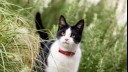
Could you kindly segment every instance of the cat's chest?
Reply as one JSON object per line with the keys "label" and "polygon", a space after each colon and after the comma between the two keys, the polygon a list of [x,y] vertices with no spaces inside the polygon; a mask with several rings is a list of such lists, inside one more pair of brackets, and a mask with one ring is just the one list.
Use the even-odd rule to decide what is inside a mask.
{"label": "cat's chest", "polygon": [[77,58],[77,56],[76,55],[72,56],[67,56],[59,52],[59,46],[57,45],[53,45],[51,48],[49,56],[50,61],[53,60],[58,64],[61,64],[62,66],[67,65],[73,64],[74,60],[78,59]]}
{"label": "cat's chest", "polygon": [[49,55],[53,57],[51,58],[55,58],[53,59],[61,63],[64,62],[62,63],[66,62],[64,63],[70,63],[70,64],[76,60],[78,60],[81,56],[81,52],[80,48],[78,48],[74,55],[70,56],[67,56],[59,52],[59,48],[60,48],[58,44],[54,44],[51,46],[50,53]]}
{"label": "cat's chest", "polygon": [[[50,50],[49,56],[48,57],[48,61],[47,59],[48,63],[48,67],[47,70],[56,70],[56,69],[60,71],[58,72],[76,72],[77,69],[79,65],[81,54],[81,53],[80,49],[77,50],[75,54],[76,55],[71,56],[67,56],[63,54],[58,51],[59,50],[59,46],[57,45],[53,45]],[[53,72],[57,72],[59,71],[55,71]],[[73,70],[75,71],[72,71]]]}

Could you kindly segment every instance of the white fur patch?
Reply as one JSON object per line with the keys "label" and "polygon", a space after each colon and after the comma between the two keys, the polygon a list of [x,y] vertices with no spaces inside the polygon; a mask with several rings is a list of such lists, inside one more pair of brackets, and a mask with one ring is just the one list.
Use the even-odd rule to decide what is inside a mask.
{"label": "white fur patch", "polygon": [[65,35],[68,39],[71,35],[71,28],[68,28],[65,33]]}
{"label": "white fur patch", "polygon": [[58,52],[58,51],[60,47],[59,43],[57,40],[51,47],[50,53],[47,60],[48,60],[48,67],[46,68],[46,72],[77,72],[78,70],[79,65],[81,56],[81,51],[79,45],[77,46],[76,47],[75,55],[74,55],[70,57],[71,56],[66,56]]}

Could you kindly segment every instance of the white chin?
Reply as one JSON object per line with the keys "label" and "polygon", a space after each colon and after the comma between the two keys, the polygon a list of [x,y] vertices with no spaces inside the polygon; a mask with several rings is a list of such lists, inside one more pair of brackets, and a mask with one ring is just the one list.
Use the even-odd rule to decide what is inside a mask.
{"label": "white chin", "polygon": [[65,42],[61,43],[65,46],[69,46],[69,43],[63,43]]}

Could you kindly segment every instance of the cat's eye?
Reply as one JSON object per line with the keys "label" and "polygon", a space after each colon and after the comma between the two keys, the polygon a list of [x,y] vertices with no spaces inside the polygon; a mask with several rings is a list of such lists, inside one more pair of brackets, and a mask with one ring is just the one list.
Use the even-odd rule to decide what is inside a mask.
{"label": "cat's eye", "polygon": [[64,36],[65,36],[65,32],[61,32],[61,35]]}
{"label": "cat's eye", "polygon": [[71,37],[75,38],[75,35],[73,33]]}

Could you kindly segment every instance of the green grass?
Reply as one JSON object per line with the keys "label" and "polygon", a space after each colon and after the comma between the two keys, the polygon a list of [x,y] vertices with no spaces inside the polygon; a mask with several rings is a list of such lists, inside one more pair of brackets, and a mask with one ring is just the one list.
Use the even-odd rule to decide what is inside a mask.
{"label": "green grass", "polygon": [[[81,63],[79,68],[79,72],[127,72],[127,41],[125,33],[126,32],[127,22],[122,25],[124,26],[118,26],[117,21],[116,14],[117,6],[114,7],[106,7],[106,1],[108,0],[102,0],[96,5],[92,5],[88,2],[85,0],[83,5],[82,3],[80,8],[78,0],[74,0],[71,5],[65,2],[66,1],[57,0],[50,3],[48,8],[42,8],[43,12],[42,14],[43,22],[46,28],[47,28],[51,39],[55,37],[56,31],[57,29],[58,19],[61,14],[65,16],[68,22],[72,24],[72,25],[82,18],[85,19],[86,25],[84,29],[83,37],[81,42],[82,56]],[[41,0],[37,0],[37,2],[34,2],[34,0],[27,0],[29,1],[21,0],[0,0],[0,72],[28,72],[32,69],[35,57],[38,52],[39,40],[38,35],[36,35],[36,31],[34,23],[34,16],[35,14],[44,3],[45,2]],[[116,5],[120,2],[117,1]]]}

